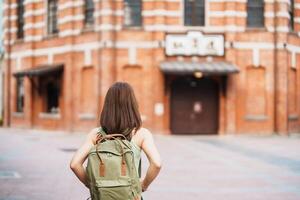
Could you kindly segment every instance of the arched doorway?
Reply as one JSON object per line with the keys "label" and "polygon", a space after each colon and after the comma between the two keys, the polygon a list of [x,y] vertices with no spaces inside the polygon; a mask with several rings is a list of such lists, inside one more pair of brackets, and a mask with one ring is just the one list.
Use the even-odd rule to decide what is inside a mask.
{"label": "arched doorway", "polygon": [[208,77],[197,79],[191,76],[183,76],[185,77],[180,77],[174,80],[171,85],[171,132],[174,134],[217,134],[218,130],[219,101],[218,83],[212,79]]}

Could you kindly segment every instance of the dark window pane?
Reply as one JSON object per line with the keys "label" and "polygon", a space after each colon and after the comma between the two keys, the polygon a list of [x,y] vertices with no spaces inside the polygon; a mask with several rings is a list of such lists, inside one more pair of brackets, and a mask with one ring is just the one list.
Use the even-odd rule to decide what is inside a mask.
{"label": "dark window pane", "polygon": [[291,31],[294,31],[294,13],[295,15],[294,10],[295,10],[294,5],[294,0],[291,0],[290,3],[289,8],[288,12],[289,10],[289,16],[290,18],[289,23],[289,27]]}
{"label": "dark window pane", "polygon": [[264,1],[262,0],[248,0],[247,5],[247,26],[250,27],[264,27]]}
{"label": "dark window pane", "polygon": [[124,25],[127,26],[131,26],[135,27],[137,26],[141,26],[142,24],[141,6],[141,0],[125,0],[124,3],[124,14],[125,12],[124,19]]}
{"label": "dark window pane", "polygon": [[22,78],[17,78],[17,85],[16,83],[17,87],[16,89],[17,94],[16,105],[16,111],[19,112],[23,112],[24,106],[24,79]]}
{"label": "dark window pane", "polygon": [[85,12],[85,17],[84,21],[85,25],[90,25],[94,24],[94,4],[93,0],[87,0],[85,1],[84,14]]}
{"label": "dark window pane", "polygon": [[58,88],[57,84],[51,82],[47,84],[47,112],[53,113],[57,113],[58,112],[59,104],[59,86]]}
{"label": "dark window pane", "polygon": [[188,26],[204,26],[205,24],[205,0],[185,0],[184,5],[184,24]]}
{"label": "dark window pane", "polygon": [[17,38],[19,39],[24,37],[24,25],[25,21],[24,20],[24,15],[23,17],[24,13],[24,0],[18,0],[17,3]]}
{"label": "dark window pane", "polygon": [[48,0],[48,32],[49,34],[53,34],[58,32],[57,19],[57,0]]}

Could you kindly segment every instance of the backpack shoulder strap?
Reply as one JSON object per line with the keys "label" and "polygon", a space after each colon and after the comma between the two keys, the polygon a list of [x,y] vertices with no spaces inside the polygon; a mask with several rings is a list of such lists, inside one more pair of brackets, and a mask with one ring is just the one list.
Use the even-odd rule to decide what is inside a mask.
{"label": "backpack shoulder strap", "polygon": [[97,130],[97,134],[96,143],[95,144],[99,143],[97,142],[99,141],[107,135],[105,131],[104,131],[102,127],[98,127]]}
{"label": "backpack shoulder strap", "polygon": [[103,137],[107,135],[105,131],[104,131],[102,127],[98,127],[98,129],[97,133],[101,135]]}

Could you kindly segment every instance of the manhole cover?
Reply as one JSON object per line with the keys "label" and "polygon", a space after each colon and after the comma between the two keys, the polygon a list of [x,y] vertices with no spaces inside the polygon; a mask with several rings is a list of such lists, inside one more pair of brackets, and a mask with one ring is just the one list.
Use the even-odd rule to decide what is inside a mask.
{"label": "manhole cover", "polygon": [[77,148],[60,148],[61,151],[66,152],[76,152],[77,150]]}
{"label": "manhole cover", "polygon": [[21,177],[19,173],[14,171],[0,171],[0,179],[4,179],[15,178],[19,178]]}

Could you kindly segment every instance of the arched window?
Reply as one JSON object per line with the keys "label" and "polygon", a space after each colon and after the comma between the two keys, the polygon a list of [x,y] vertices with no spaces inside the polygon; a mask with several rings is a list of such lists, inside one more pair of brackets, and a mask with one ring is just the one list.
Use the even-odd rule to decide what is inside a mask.
{"label": "arched window", "polygon": [[205,24],[205,0],[185,0],[184,3],[184,24],[187,26],[204,26]]}
{"label": "arched window", "polygon": [[128,27],[138,27],[142,25],[142,17],[141,12],[142,8],[142,4],[141,0],[125,0],[124,3],[124,25]]}
{"label": "arched window", "polygon": [[24,16],[24,0],[18,0],[17,3],[17,38],[20,39],[24,37],[24,26],[25,20],[23,14]]}
{"label": "arched window", "polygon": [[264,0],[248,0],[247,3],[247,26],[250,27],[264,27]]}
{"label": "arched window", "polygon": [[94,24],[94,13],[95,7],[94,9],[94,4],[93,0],[85,0],[84,11],[84,17],[85,15],[84,22],[85,26],[90,26]]}
{"label": "arched window", "polygon": [[58,33],[57,18],[57,0],[48,0],[48,5],[47,10],[48,15],[47,16],[48,34],[53,34]]}

